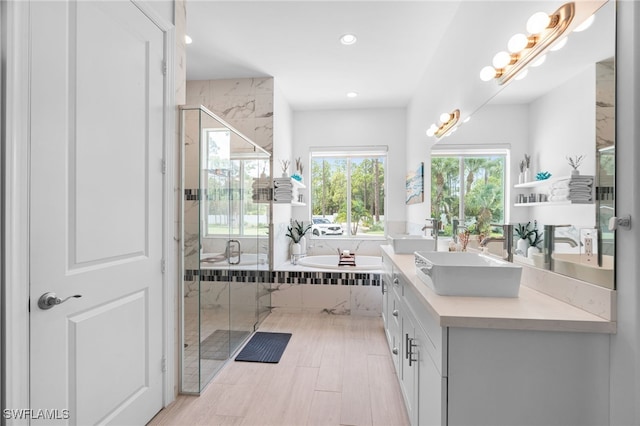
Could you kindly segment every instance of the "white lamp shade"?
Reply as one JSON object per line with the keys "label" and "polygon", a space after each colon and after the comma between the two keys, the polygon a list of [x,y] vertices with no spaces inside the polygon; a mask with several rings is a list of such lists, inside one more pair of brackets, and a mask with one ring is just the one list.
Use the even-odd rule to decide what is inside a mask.
{"label": "white lamp shade", "polygon": [[580,32],[585,30],[591,26],[595,19],[595,15],[592,15],[587,19],[572,31],[576,32]]}
{"label": "white lamp shade", "polygon": [[526,26],[527,30],[530,34],[538,34],[548,27],[550,21],[550,17],[546,13],[542,12],[537,12],[531,16],[527,22]]}
{"label": "white lamp shade", "polygon": [[520,80],[524,79],[527,75],[528,73],[528,69],[525,69],[521,71],[516,75],[515,80]]}
{"label": "white lamp shade", "polygon": [[550,51],[557,51],[561,49],[566,45],[568,41],[568,37],[564,37],[555,43],[550,49]]}
{"label": "white lamp shade", "polygon": [[519,33],[512,36],[508,43],[508,50],[512,53],[516,53],[520,52],[525,49],[528,44],[528,39],[526,35]]}
{"label": "white lamp shade", "polygon": [[531,64],[532,67],[536,67],[541,65],[545,62],[546,58],[546,55],[543,55],[539,57],[534,61]]}
{"label": "white lamp shade", "polygon": [[494,57],[492,62],[493,66],[497,69],[501,69],[505,67],[511,62],[511,58],[510,54],[504,51],[502,51],[497,53]]}
{"label": "white lamp shade", "polygon": [[491,66],[485,66],[480,72],[480,79],[483,81],[489,81],[493,79],[496,75],[496,70]]}

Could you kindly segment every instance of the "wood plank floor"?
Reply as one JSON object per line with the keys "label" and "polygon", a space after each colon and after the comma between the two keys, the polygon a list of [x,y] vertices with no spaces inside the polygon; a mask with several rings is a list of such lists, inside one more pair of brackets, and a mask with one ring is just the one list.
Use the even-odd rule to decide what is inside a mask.
{"label": "wood plank floor", "polygon": [[278,313],[274,312],[260,325],[260,331],[289,332],[293,335],[279,363],[267,364],[229,361],[199,397],[179,395],[176,401],[156,415],[148,425],[386,425],[409,425],[408,419],[386,341],[381,318],[319,314]]}

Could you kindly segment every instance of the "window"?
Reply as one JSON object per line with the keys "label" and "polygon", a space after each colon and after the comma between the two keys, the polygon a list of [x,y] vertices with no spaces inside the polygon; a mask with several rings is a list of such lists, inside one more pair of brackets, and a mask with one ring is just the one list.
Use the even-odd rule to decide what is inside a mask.
{"label": "window", "polygon": [[207,144],[202,147],[207,150],[203,155],[203,180],[206,196],[202,211],[205,236],[227,235],[242,236],[266,236],[268,232],[268,210],[269,204],[268,197],[261,197],[260,189],[263,182],[268,188],[269,182],[269,162],[262,158],[233,158],[229,151],[231,137],[229,130],[225,129],[205,129],[205,140]]}
{"label": "window", "polygon": [[350,149],[343,151],[311,151],[311,193],[312,232],[314,236],[336,237],[379,237],[385,235],[385,189],[386,147],[378,150],[365,150]]}
{"label": "window", "polygon": [[458,152],[451,151],[445,152],[432,151],[431,166],[431,216],[442,220],[443,226],[443,235],[452,236],[453,221],[458,220],[460,224],[466,226],[471,233],[489,235],[492,231],[491,223],[504,223],[505,217],[505,168],[507,156],[506,150],[491,151],[481,150],[465,150]]}

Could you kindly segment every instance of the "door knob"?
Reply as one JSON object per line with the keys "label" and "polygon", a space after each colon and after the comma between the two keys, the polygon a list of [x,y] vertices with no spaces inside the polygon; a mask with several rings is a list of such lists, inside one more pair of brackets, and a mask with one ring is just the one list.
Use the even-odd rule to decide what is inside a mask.
{"label": "door knob", "polygon": [[68,297],[64,299],[60,299],[55,293],[51,292],[47,292],[40,297],[38,301],[38,307],[41,309],[46,310],[50,309],[55,306],[63,303],[72,298],[79,298],[83,296],[79,295],[73,295]]}

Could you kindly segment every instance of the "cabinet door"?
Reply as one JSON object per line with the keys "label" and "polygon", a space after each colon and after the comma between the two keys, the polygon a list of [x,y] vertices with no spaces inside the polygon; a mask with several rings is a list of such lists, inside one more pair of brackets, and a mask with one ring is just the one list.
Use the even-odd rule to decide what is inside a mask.
{"label": "cabinet door", "polygon": [[415,331],[415,337],[414,344],[417,345],[413,348],[414,358],[418,361],[412,363],[415,367],[417,374],[417,422],[413,424],[426,425],[446,425],[446,401],[447,383],[447,378],[442,376],[435,363],[426,349],[424,344],[429,344],[427,336],[419,326]]}
{"label": "cabinet door", "polygon": [[402,391],[403,391],[407,410],[411,425],[418,425],[418,391],[417,386],[418,382],[419,366],[417,362],[418,356],[416,349],[415,336],[415,320],[412,316],[409,310],[405,308],[402,313],[401,319],[402,327],[402,350],[400,379]]}

